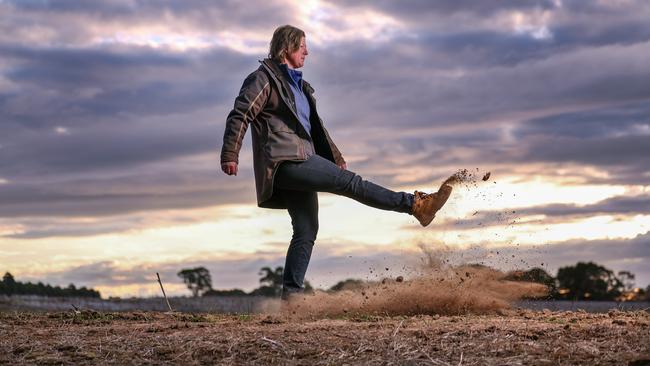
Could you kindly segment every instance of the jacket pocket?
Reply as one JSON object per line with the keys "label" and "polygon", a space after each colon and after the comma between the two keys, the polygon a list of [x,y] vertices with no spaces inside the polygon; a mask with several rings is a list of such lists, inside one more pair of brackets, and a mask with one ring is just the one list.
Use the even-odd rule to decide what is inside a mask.
{"label": "jacket pocket", "polygon": [[268,142],[265,147],[265,151],[268,157],[273,160],[278,159],[304,159],[304,149],[303,144],[295,133],[278,131],[270,134]]}
{"label": "jacket pocket", "polygon": [[304,156],[301,139],[294,129],[292,129],[290,125],[279,119],[268,120],[268,134],[265,149],[267,156],[272,159],[300,159]]}
{"label": "jacket pocket", "polygon": [[272,119],[268,121],[269,131],[272,133],[282,132],[283,133],[296,133],[296,126],[295,121],[289,120],[291,121],[286,121],[278,119]]}

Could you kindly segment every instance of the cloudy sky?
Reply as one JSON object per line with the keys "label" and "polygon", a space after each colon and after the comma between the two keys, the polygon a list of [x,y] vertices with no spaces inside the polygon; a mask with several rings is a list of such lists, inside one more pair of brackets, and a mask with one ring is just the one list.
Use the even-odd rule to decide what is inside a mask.
{"label": "cloudy sky", "polygon": [[505,269],[542,266],[554,275],[560,266],[591,260],[615,270],[636,272],[638,286],[650,284],[650,105],[650,3],[643,0],[328,1],[78,0],[0,0],[0,271],[9,271],[19,280],[92,286],[105,296],[157,295],[155,273],[159,271],[173,294],[189,294],[175,274],[182,268],[203,265],[211,271],[215,288],[256,288],[260,266],[281,266],[291,233],[287,211],[256,208],[250,136],[241,151],[239,176],[230,178],[219,171],[219,155],[226,116],[243,80],[265,56],[273,29],[285,23],[305,29],[309,51],[303,76],[315,87],[321,116],[353,172],[395,190],[431,190],[456,169],[493,173],[489,182],[459,188],[431,226],[422,229],[409,215],[374,210],[348,199],[320,193],[320,231],[307,279],[322,288],[348,277],[369,278],[380,275],[412,274],[420,258],[420,245],[446,248],[455,261],[482,262]]}

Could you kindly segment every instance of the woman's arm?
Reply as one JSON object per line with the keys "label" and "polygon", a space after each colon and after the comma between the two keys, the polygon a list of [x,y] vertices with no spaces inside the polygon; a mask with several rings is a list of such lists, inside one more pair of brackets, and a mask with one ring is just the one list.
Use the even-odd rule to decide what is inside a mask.
{"label": "woman's arm", "polygon": [[234,107],[227,117],[221,153],[221,160],[222,170],[227,174],[232,175],[236,175],[237,171],[238,158],[244,136],[247,130],[249,123],[254,120],[257,115],[265,105],[270,93],[270,86],[268,77],[263,71],[259,70],[250,74],[244,81],[239,93],[234,103]]}

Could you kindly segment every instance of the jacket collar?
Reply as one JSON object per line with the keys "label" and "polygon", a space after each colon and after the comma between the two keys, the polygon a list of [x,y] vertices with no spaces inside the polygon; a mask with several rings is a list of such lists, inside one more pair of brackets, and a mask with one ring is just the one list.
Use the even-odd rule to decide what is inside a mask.
{"label": "jacket collar", "polygon": [[[259,61],[262,65],[266,66],[276,79],[285,85],[289,82],[287,78],[277,62],[267,57],[266,59]],[[308,82],[303,78],[303,90],[309,94],[313,94],[314,90]]]}
{"label": "jacket collar", "polygon": [[280,81],[285,81],[286,78],[277,62],[269,58],[266,58],[266,59],[259,61],[262,65],[266,67],[272,74],[272,76],[273,76]]}

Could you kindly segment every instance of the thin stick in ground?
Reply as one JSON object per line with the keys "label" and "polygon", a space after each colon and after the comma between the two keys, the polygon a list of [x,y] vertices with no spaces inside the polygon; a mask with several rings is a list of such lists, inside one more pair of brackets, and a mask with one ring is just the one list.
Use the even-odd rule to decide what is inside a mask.
{"label": "thin stick in ground", "polygon": [[166,295],[164,288],[162,283],[158,272],[156,272],[157,278],[159,283],[164,297],[170,312],[173,312],[173,310]]}

